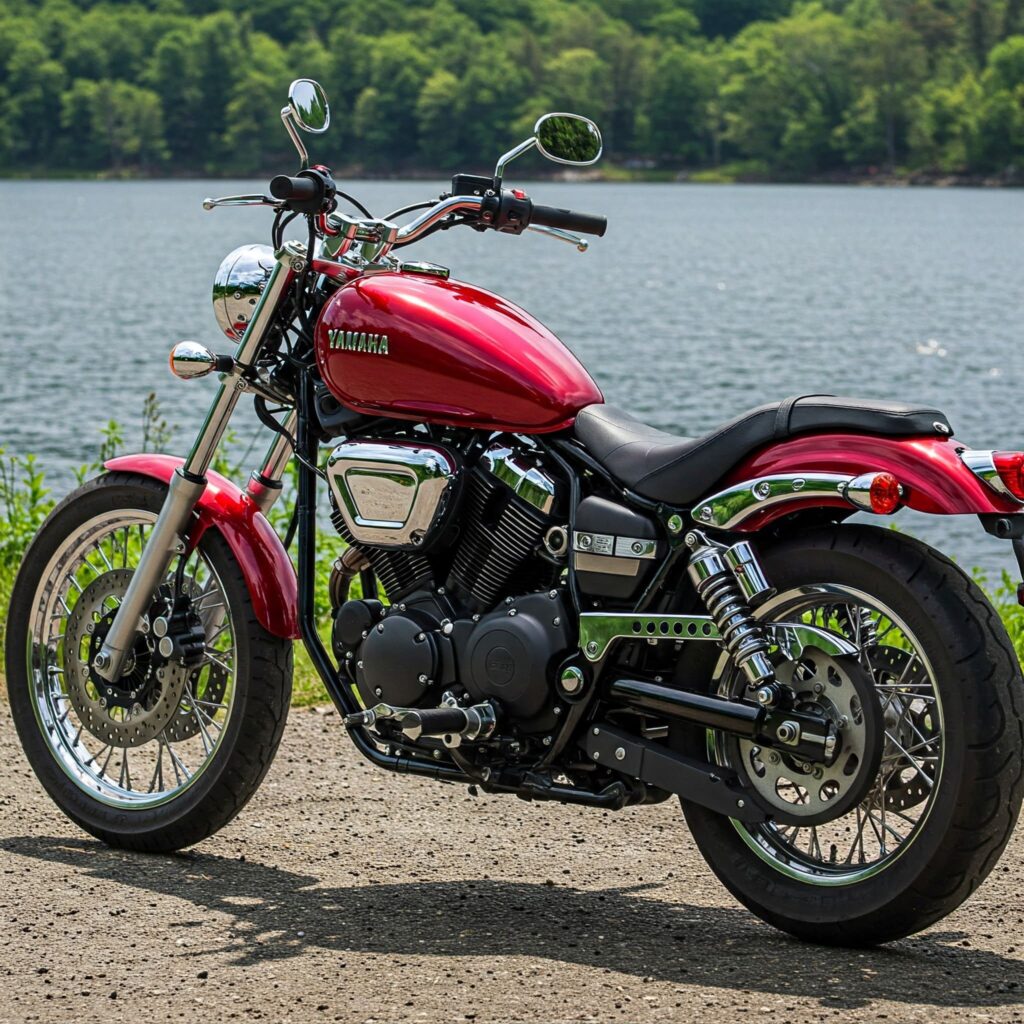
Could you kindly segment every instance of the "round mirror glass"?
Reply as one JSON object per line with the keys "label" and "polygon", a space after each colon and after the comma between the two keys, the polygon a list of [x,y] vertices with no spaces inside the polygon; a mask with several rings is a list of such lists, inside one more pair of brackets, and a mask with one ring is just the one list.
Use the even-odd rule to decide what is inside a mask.
{"label": "round mirror glass", "polygon": [[587,118],[572,113],[550,113],[540,117],[534,128],[537,148],[548,159],[556,162],[583,166],[593,164],[600,158],[602,151],[602,138],[597,125]]}
{"label": "round mirror glass", "polygon": [[316,134],[325,132],[329,126],[330,120],[328,101],[323,89],[317,82],[307,79],[300,79],[293,82],[289,90],[289,104],[294,120],[305,131]]}

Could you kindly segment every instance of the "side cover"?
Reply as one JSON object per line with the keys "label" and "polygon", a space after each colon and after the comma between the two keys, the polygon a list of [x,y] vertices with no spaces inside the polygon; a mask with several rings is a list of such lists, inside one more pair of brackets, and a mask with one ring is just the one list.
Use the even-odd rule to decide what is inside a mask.
{"label": "side cover", "polygon": [[[291,639],[300,638],[297,616],[297,581],[294,568],[279,538],[267,520],[248,496],[227,479],[214,472],[209,472],[207,486],[196,507],[197,523],[189,533],[194,542],[211,526],[222,534],[241,568],[258,620],[274,636]],[[184,461],[180,458],[157,454],[138,454],[115,458],[104,463],[106,470],[136,473],[168,483],[175,471]]]}

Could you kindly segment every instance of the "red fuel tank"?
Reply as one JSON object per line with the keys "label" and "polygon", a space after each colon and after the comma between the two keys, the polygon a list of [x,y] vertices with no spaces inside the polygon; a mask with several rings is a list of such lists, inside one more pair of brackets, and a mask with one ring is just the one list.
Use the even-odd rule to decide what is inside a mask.
{"label": "red fuel tank", "polygon": [[316,355],[322,378],[334,396],[349,407],[363,413],[485,429],[525,433],[552,432],[569,426],[580,408],[604,401],[600,390],[578,360],[551,331],[519,307],[494,294],[460,282],[413,273],[380,273],[353,281],[340,289],[325,305],[316,328]]}

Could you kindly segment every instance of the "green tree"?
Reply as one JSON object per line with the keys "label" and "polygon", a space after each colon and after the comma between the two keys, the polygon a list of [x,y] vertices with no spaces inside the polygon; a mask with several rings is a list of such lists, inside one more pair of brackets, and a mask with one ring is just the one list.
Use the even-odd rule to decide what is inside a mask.
{"label": "green tree", "polygon": [[703,53],[676,44],[665,49],[654,66],[647,109],[649,120],[649,149],[654,154],[694,163],[708,162],[712,155],[712,128],[710,104],[717,92],[713,62]]}
{"label": "green tree", "polygon": [[463,154],[460,148],[460,115],[459,106],[461,95],[460,83],[455,75],[445,69],[439,69],[425,82],[416,103],[417,130],[421,153],[429,167],[457,167]]}

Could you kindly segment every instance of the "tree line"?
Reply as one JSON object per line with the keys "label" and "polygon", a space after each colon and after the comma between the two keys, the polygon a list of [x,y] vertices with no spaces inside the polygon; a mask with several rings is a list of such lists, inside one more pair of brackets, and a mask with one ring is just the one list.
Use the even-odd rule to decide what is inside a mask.
{"label": "tree line", "polygon": [[875,170],[1024,177],[1024,0],[377,0],[0,0],[0,173],[177,173],[250,174],[287,165],[293,158],[278,117],[290,79],[302,75],[321,80],[332,103],[332,130],[321,149],[338,169],[397,174],[418,168],[470,170],[492,164],[495,157],[530,132],[535,116],[547,110],[578,110],[602,125],[608,158],[620,166],[795,179]]}

